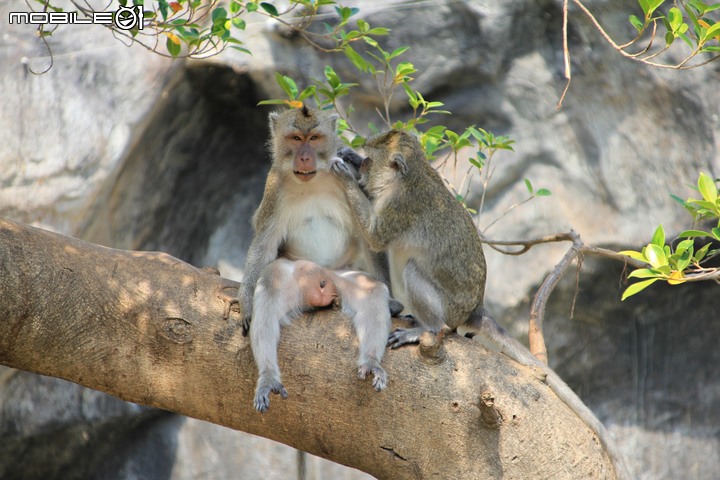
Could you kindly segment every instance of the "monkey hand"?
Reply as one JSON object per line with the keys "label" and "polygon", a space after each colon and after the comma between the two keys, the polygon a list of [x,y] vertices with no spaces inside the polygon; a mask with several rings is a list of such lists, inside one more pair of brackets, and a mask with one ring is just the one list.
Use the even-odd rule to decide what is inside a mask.
{"label": "monkey hand", "polygon": [[352,165],[355,169],[359,171],[361,165],[364,158],[361,156],[350,147],[344,147],[337,152],[337,156],[341,158],[346,164]]}
{"label": "monkey hand", "polygon": [[387,384],[387,374],[380,364],[377,360],[373,359],[369,360],[359,367],[358,372],[358,377],[364,380],[369,372],[373,374],[373,379],[372,384],[374,389],[379,392],[379,391],[384,390]]}
{"label": "monkey hand", "polygon": [[342,181],[356,183],[357,180],[351,169],[341,158],[336,157],[332,159],[331,170],[335,177]]}
{"label": "monkey hand", "polygon": [[273,378],[268,378],[261,375],[258,382],[253,403],[255,409],[261,413],[264,413],[269,408],[270,400],[270,393],[278,394],[284,399],[288,399],[288,394],[285,388],[280,381]]}

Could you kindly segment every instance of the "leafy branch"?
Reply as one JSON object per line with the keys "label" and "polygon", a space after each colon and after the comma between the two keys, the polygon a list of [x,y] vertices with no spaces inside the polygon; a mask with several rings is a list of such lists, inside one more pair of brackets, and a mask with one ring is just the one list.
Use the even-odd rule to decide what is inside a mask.
{"label": "leafy branch", "polygon": [[[638,268],[629,274],[628,277],[642,280],[632,284],[623,293],[622,300],[638,293],[658,281],[664,281],[671,285],[678,285],[688,282],[714,280],[720,283],[720,268],[704,266],[708,261],[720,253],[720,248],[710,249],[716,242],[720,242],[720,199],[716,182],[708,175],[701,173],[697,185],[697,191],[701,194],[701,199],[690,198],[685,201],[673,196],[678,201],[689,211],[695,221],[711,219],[716,222],[716,227],[709,232],[701,230],[687,230],[679,234],[677,238],[686,238],[675,246],[666,244],[666,236],[662,225],[657,227],[651,241],[640,252],[631,250],[620,252],[646,264],[646,268]],[[696,243],[693,238],[709,240],[702,247],[696,250]]]}
{"label": "leafy branch", "polygon": [[[628,20],[637,33],[635,37],[622,44],[617,43],[606,31],[591,11],[579,0],[571,1],[585,14],[604,39],[615,50],[624,57],[653,67],[682,70],[703,66],[720,58],[720,3],[708,4],[698,0],[675,0],[666,12],[660,10],[667,0],[638,0],[642,15],[631,14]],[[560,107],[568,90],[572,78],[567,31],[569,13],[568,8],[569,0],[563,0],[563,49],[564,53],[566,86],[558,103]],[[670,56],[666,54],[679,37],[689,48],[689,52],[680,61],[661,61]],[[663,41],[657,41],[658,36],[662,37]]]}
{"label": "leafy branch", "polygon": [[[430,121],[429,115],[451,113],[441,109],[443,102],[427,100],[420,91],[413,89],[411,85],[416,70],[412,62],[401,60],[410,47],[402,46],[391,52],[386,51],[374,38],[367,37],[363,39],[368,48],[362,52],[348,45],[343,50],[344,55],[360,74],[369,75],[373,78],[382,107],[375,109],[384,127],[405,130],[417,135],[429,161],[436,161],[435,166],[459,201],[463,203],[471,214],[482,214],[487,190],[496,168],[491,165],[494,155],[501,150],[512,150],[513,140],[506,136],[501,136],[472,125],[467,127],[461,132],[456,132],[443,125],[435,125],[423,131],[423,126]],[[362,147],[367,139],[353,124],[350,117],[354,109],[351,104],[346,110],[341,106],[341,98],[350,96],[352,89],[358,87],[357,83],[343,82],[333,67],[325,66],[324,79],[316,80],[301,91],[294,79],[277,72],[276,81],[287,97],[262,100],[258,105],[286,105],[293,108],[299,108],[311,98],[319,109],[334,109],[339,115],[338,132],[345,143],[354,148]],[[407,110],[412,112],[405,120],[393,120],[390,109],[394,95],[404,93],[407,103]],[[465,203],[470,191],[473,175],[480,175],[482,190],[479,210],[468,207]],[[546,196],[552,193],[546,188],[534,190],[530,181],[525,179],[529,197],[518,204],[512,206],[498,218],[491,222],[486,229],[493,225],[513,209],[539,196]],[[452,168],[452,178],[456,178],[460,156],[463,151],[475,153],[469,155],[467,168],[457,186],[444,175],[445,168]],[[366,129],[371,133],[378,133],[379,129],[373,122],[369,122]]]}

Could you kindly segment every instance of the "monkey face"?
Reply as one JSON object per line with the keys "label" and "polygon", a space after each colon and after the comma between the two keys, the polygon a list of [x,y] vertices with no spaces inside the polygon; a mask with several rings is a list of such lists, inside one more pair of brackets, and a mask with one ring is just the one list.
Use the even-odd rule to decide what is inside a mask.
{"label": "monkey face", "polygon": [[336,150],[337,139],[335,133],[336,116],[327,114],[305,107],[301,109],[294,109],[279,113],[270,114],[270,123],[272,134],[272,143],[274,166],[293,178],[298,183],[306,183],[311,181],[319,174],[329,171],[330,159]]}
{"label": "monkey face", "polygon": [[361,178],[361,184],[371,197],[376,197],[399,181],[404,181],[408,174],[412,173],[408,163],[426,160],[421,145],[415,136],[407,132],[399,130],[393,130],[374,136],[366,144],[364,149],[367,156],[360,168]]}

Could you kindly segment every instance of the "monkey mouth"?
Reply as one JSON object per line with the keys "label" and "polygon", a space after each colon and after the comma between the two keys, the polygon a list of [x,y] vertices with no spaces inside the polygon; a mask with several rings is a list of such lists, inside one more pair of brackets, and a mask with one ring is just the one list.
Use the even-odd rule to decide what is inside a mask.
{"label": "monkey mouth", "polygon": [[295,170],[294,175],[299,179],[304,182],[310,181],[316,174],[316,170],[308,171]]}

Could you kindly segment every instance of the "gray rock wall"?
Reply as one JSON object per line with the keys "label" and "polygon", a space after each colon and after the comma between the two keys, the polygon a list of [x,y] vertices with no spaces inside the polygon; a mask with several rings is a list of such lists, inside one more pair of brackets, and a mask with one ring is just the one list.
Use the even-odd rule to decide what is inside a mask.
{"label": "gray rock wall", "polygon": [[[50,37],[54,67],[42,77],[29,73],[47,66],[47,52],[28,26],[6,25],[8,12],[27,8],[22,0],[10,0],[0,6],[0,215],[120,248],[163,250],[197,265],[218,265],[225,276],[239,279],[250,236],[249,219],[261,197],[267,163],[265,149],[267,108],[255,107],[257,100],[280,95],[272,79],[276,69],[297,79],[320,77],[324,65],[331,63],[345,81],[359,81],[365,90],[354,105],[359,126],[374,120],[377,100],[367,79],[359,78],[342,57],[321,54],[262,20],[249,20],[246,40],[254,54],[251,58],[232,51],[205,61],[171,61],[119,43],[102,28],[68,27]],[[668,194],[687,195],[700,170],[720,176],[720,62],[689,72],[653,70],[617,56],[578,11],[571,11],[570,37],[574,79],[562,110],[555,109],[564,85],[560,30],[562,1],[514,1],[356,2],[371,25],[392,28],[387,49],[410,44],[409,58],[419,69],[414,85],[429,99],[442,101],[455,114],[438,119],[455,130],[473,124],[516,139],[515,152],[500,152],[493,160],[498,167],[479,223],[486,226],[525,195],[524,177],[554,193],[505,215],[487,234],[493,238],[527,238],[575,228],[589,244],[633,249],[646,243],[660,222],[672,234],[689,225],[689,218]],[[718,335],[717,285],[658,288],[620,304],[621,265],[586,258],[573,319],[570,310],[575,289],[574,271],[562,282],[547,308],[546,333],[551,363],[607,425],[638,478],[714,479],[720,467],[720,388],[715,341]],[[298,472],[298,454],[290,448],[205,423],[131,405],[76,385],[2,368],[0,372],[0,443],[0,478],[293,478]],[[529,304],[537,286],[565,252],[566,245],[539,246],[519,259],[487,251],[489,270],[487,302],[494,315],[523,339]],[[612,34],[630,34],[626,19],[635,2],[587,2]],[[306,478],[363,478],[363,474],[307,457]],[[398,118],[408,114],[398,99],[395,106]]]}

